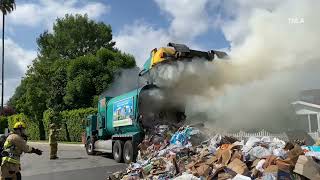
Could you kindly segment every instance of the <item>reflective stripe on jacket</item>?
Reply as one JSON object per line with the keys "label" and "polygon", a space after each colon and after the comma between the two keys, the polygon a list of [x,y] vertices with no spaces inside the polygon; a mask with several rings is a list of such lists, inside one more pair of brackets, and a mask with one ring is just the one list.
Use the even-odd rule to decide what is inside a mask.
{"label": "reflective stripe on jacket", "polygon": [[2,164],[4,164],[6,162],[14,163],[15,164],[20,164],[20,161],[10,157],[2,157]]}
{"label": "reflective stripe on jacket", "polygon": [[28,146],[25,140],[20,135],[16,134],[10,134],[5,141],[3,151],[6,156],[2,158],[2,164],[5,164],[3,163],[8,162],[16,164],[20,164],[20,157],[23,152],[28,153],[29,153],[32,151],[32,147]]}

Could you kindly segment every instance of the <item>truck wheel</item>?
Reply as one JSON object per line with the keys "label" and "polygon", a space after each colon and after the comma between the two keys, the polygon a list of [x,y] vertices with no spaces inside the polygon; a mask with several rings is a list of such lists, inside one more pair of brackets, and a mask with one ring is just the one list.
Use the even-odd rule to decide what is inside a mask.
{"label": "truck wheel", "polygon": [[126,141],[124,145],[124,149],[123,156],[124,162],[128,164],[134,161],[135,161],[136,155],[135,150],[133,146],[133,144],[131,140],[127,140],[129,141]]}
{"label": "truck wheel", "polygon": [[94,143],[92,141],[90,137],[87,141],[86,147],[86,151],[88,155],[95,155],[94,147]]}
{"label": "truck wheel", "polygon": [[122,151],[123,146],[123,142],[119,140],[118,140],[114,142],[113,147],[113,156],[116,162],[120,163],[121,161],[122,163],[122,155],[123,149]]}

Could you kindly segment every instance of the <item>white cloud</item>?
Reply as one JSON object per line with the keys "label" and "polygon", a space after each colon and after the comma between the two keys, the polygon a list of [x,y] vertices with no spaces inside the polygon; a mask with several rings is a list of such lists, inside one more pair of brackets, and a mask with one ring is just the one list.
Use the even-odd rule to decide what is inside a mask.
{"label": "white cloud", "polygon": [[[275,1],[270,1],[263,3],[250,3],[244,0],[242,1],[234,1],[234,3],[239,9],[232,12],[236,14],[236,17],[240,17],[227,22],[223,28],[226,36],[232,42],[232,55],[237,57],[237,60],[256,65],[264,69],[268,68],[273,69],[278,69],[284,67],[300,64],[302,64],[312,58],[320,58],[320,53],[314,49],[320,43],[320,39],[317,34],[320,30],[320,23],[316,18],[320,16],[320,12],[315,9],[320,6],[319,1],[315,2],[311,0],[301,1],[297,0]],[[288,19],[297,17],[298,21],[303,18],[304,23],[290,23]],[[231,7],[233,6],[227,6],[226,8]]]}
{"label": "white cloud", "polygon": [[169,42],[184,43],[188,45],[192,48],[198,48],[202,46],[193,42],[196,37],[208,31],[210,24],[208,13],[206,10],[206,5],[208,4],[208,0],[201,0],[197,1],[187,0],[181,1],[159,0],[154,0],[159,6],[162,12],[170,18],[168,18],[170,25],[168,29],[162,28],[156,28],[144,22],[135,22],[130,25],[126,25],[115,37],[116,45],[118,48],[135,56],[138,65],[140,68],[149,56],[149,54],[153,48],[164,46]]}
{"label": "white cloud", "polygon": [[70,0],[66,1],[60,0],[40,0],[36,4],[35,2],[31,3],[17,3],[16,10],[12,13],[8,15],[8,20],[12,24],[16,25],[20,25],[32,27],[39,26],[45,26],[50,29],[52,26],[52,24],[57,17],[63,17],[66,13],[73,14],[77,13],[82,14],[87,13],[89,17],[95,19],[106,13],[108,13],[111,9],[111,7],[105,4],[97,2],[90,2],[85,4],[78,0]]}
{"label": "white cloud", "polygon": [[191,40],[195,37],[207,31],[209,27],[209,16],[206,10],[206,7],[208,3],[208,0],[196,0],[198,1],[190,0],[173,1],[171,0],[155,0],[158,5],[163,12],[168,13],[171,19],[171,23],[170,26],[169,31],[173,38],[177,40],[182,40],[186,41]]}
{"label": "white cloud", "polygon": [[125,26],[124,28],[114,39],[116,42],[116,46],[120,48],[122,50],[131,54],[133,54],[136,59],[137,65],[140,67],[142,67],[144,63],[149,56],[150,53],[152,49],[150,48],[155,48],[161,46],[165,46],[168,41],[170,40],[169,35],[164,29],[155,29],[149,25],[145,23],[139,22],[137,22],[130,26]]}
{"label": "white cloud", "polygon": [[221,7],[225,19],[218,23],[224,32],[224,34],[229,41],[231,41],[232,45],[237,45],[243,43],[244,39],[250,32],[249,22],[249,18],[252,17],[254,12],[258,9],[262,9],[266,11],[272,11],[276,8],[279,3],[279,0],[262,0],[258,1],[242,0],[231,0],[227,1],[220,1],[220,4],[217,5]]}
{"label": "white cloud", "polygon": [[[28,50],[24,49],[10,39],[5,39],[5,62],[4,67],[5,71],[4,82],[5,87],[4,88],[4,102],[6,102],[13,94],[15,89],[20,83],[21,78],[23,77],[26,71],[28,65],[31,64],[33,59],[37,56],[36,52],[32,50]],[[0,41],[2,41],[1,38]]]}

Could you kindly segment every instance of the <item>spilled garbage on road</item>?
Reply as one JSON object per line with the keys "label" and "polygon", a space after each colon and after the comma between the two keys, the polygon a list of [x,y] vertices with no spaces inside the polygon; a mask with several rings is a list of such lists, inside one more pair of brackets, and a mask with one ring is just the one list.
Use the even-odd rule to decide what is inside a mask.
{"label": "spilled garbage on road", "polygon": [[315,145],[313,146],[306,146],[302,143],[298,144],[294,142],[285,142],[276,138],[265,137],[259,138],[255,137],[251,137],[245,141],[240,141],[233,137],[225,136],[218,134],[212,136],[207,132],[191,126],[184,126],[173,132],[167,125],[162,125],[157,127],[153,134],[146,135],[145,139],[139,146],[139,151],[136,163],[131,163],[126,170],[115,173],[107,178],[112,180],[121,179],[125,180],[142,179],[231,179],[238,180],[261,179],[265,180],[282,179],[294,179],[298,177],[302,177],[312,179],[320,179],[320,146]]}

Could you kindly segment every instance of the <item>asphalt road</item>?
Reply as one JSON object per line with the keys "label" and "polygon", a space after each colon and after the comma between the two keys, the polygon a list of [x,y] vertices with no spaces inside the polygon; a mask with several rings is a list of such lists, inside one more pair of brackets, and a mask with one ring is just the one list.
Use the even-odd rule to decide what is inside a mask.
{"label": "asphalt road", "polygon": [[58,148],[59,148],[58,152],[59,160],[49,160],[49,148],[48,144],[30,143],[31,145],[44,151],[42,157],[34,154],[23,154],[21,159],[22,165],[22,179],[25,180],[82,180],[93,179],[95,180],[106,179],[106,177],[114,172],[124,169],[127,165],[117,163],[109,156],[111,155],[89,156],[87,155],[83,146],[79,145],[65,144],[59,144]]}

